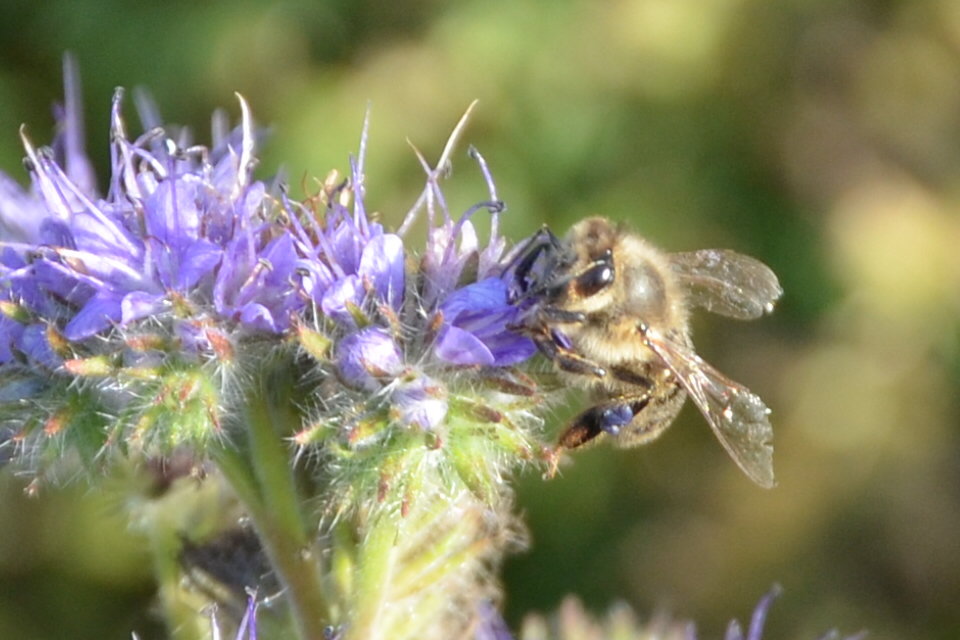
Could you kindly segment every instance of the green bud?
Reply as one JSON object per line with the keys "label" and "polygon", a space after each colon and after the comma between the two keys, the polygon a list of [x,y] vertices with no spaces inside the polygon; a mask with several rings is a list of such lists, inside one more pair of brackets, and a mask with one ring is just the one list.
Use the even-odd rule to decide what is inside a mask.
{"label": "green bud", "polygon": [[296,328],[296,332],[300,344],[309,355],[318,361],[324,361],[328,355],[332,342],[329,338],[317,331],[311,329],[300,323]]}
{"label": "green bud", "polygon": [[115,369],[109,357],[105,356],[96,356],[88,358],[66,360],[63,364],[64,369],[71,374],[83,377],[105,377],[115,372]]}

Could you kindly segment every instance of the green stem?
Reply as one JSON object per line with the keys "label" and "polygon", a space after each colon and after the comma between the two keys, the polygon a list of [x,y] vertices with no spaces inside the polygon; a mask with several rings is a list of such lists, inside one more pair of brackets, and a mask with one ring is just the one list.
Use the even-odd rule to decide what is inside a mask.
{"label": "green stem", "polygon": [[[221,471],[247,509],[271,565],[283,585],[290,604],[298,636],[302,640],[323,640],[325,623],[328,611],[322,588],[320,557],[315,551],[301,509],[301,503],[292,472],[292,461],[280,434],[288,431],[282,428],[295,423],[295,416],[285,405],[288,397],[275,398],[269,391],[252,391],[247,407],[246,424],[249,443],[246,456],[228,444],[219,448],[214,457]],[[270,385],[275,390],[281,387]]]}
{"label": "green stem", "polygon": [[262,389],[252,392],[248,405],[247,420],[250,447],[249,452],[264,503],[269,506],[270,512],[277,525],[302,547],[308,547],[307,529],[301,510],[301,502],[292,471],[292,462],[288,446],[283,441],[279,433],[292,434],[300,424],[299,416],[292,409],[289,395],[283,394],[276,395],[274,391],[287,385],[280,381],[269,381],[274,390]]}
{"label": "green stem", "polygon": [[346,640],[361,640],[384,637],[378,628],[382,610],[392,583],[398,526],[398,518],[390,513],[382,511],[373,516],[372,523],[366,533],[357,560],[357,566],[355,612],[349,628]]}

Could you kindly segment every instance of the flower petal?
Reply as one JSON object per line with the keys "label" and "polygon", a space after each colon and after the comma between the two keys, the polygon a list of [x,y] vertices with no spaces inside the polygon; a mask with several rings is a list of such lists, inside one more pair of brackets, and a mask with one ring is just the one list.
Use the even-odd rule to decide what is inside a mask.
{"label": "flower petal", "polygon": [[368,327],[356,333],[350,334],[339,342],[336,355],[338,370],[342,379],[349,385],[369,391],[375,391],[382,387],[384,383],[401,372],[403,368],[402,356],[393,338],[383,329],[376,327]]}
{"label": "flower petal", "polygon": [[278,333],[277,325],[271,312],[266,306],[258,303],[250,303],[243,306],[240,313],[240,321],[245,325],[253,328]]}
{"label": "flower petal", "polygon": [[473,334],[452,325],[447,325],[441,330],[434,348],[434,352],[438,358],[452,364],[467,366],[468,365],[494,365],[495,359],[489,348]]}
{"label": "flower petal", "polygon": [[379,297],[388,303],[393,309],[398,309],[402,299],[404,284],[404,248],[402,239],[394,234],[386,234],[375,237],[369,241],[363,250],[358,269],[358,274],[362,277],[368,277]]}
{"label": "flower petal", "polygon": [[186,291],[193,287],[204,278],[209,276],[222,259],[224,253],[221,247],[211,242],[201,239],[190,243],[186,245],[179,262],[179,268],[175,271],[173,286],[179,291]]}
{"label": "flower petal", "polygon": [[447,415],[448,405],[443,385],[424,377],[418,377],[411,381],[400,384],[395,388],[391,395],[391,409],[395,419],[406,425],[416,426],[422,429],[429,430],[439,425]]}
{"label": "flower petal", "polygon": [[448,296],[440,306],[441,311],[450,322],[455,322],[458,317],[465,312],[503,308],[511,308],[507,303],[507,285],[498,278],[488,278],[479,282],[462,287]]}
{"label": "flower petal", "polygon": [[354,326],[354,320],[347,308],[347,303],[351,303],[359,307],[363,301],[364,294],[360,279],[357,275],[350,275],[338,280],[326,290],[322,297],[321,304],[321,309],[324,314],[347,326]]}
{"label": "flower petal", "polygon": [[152,294],[140,291],[136,291],[123,296],[120,307],[121,311],[120,321],[122,325],[126,325],[134,321],[147,316],[155,312],[161,308],[165,296],[161,294]]}
{"label": "flower petal", "polygon": [[25,328],[23,324],[1,315],[0,316],[0,364],[7,362],[13,359],[13,355],[12,346],[20,341]]}
{"label": "flower petal", "polygon": [[15,345],[29,360],[42,365],[50,369],[54,369],[62,363],[62,359],[54,350],[48,339],[48,327],[42,324],[33,324],[24,328]]}
{"label": "flower petal", "polygon": [[112,292],[101,291],[88,301],[83,307],[68,323],[64,329],[64,335],[68,340],[75,341],[86,339],[120,321],[122,316],[122,297]]}

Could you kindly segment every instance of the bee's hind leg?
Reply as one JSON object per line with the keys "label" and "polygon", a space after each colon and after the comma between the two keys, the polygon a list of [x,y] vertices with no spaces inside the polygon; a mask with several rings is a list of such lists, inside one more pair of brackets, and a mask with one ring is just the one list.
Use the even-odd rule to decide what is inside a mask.
{"label": "bee's hind leg", "polygon": [[632,423],[638,414],[648,405],[650,398],[646,393],[636,397],[622,397],[594,406],[578,415],[564,431],[558,441],[558,446],[562,448],[573,449],[581,446],[594,439],[602,433],[607,433],[613,436],[617,436],[623,427]]}

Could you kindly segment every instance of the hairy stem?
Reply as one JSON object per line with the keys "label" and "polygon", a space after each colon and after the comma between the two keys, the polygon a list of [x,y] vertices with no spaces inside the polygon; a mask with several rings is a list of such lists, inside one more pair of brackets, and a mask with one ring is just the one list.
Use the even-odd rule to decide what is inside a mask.
{"label": "hairy stem", "polygon": [[356,609],[348,631],[347,640],[363,640],[371,638],[382,638],[384,630],[380,629],[381,613],[392,583],[396,550],[395,546],[398,529],[397,518],[390,513],[382,512],[375,516],[362,545],[357,560],[356,597]]}
{"label": "hairy stem", "polygon": [[298,636],[302,640],[323,640],[328,610],[322,587],[320,560],[302,514],[302,503],[293,477],[291,456],[281,434],[290,433],[297,424],[295,414],[289,407],[289,396],[276,391],[290,386],[270,383],[269,390],[252,390],[247,404],[246,423],[248,443],[245,453],[229,445],[222,446],[215,455],[218,466],[247,510],[273,569],[284,588],[289,601]]}

